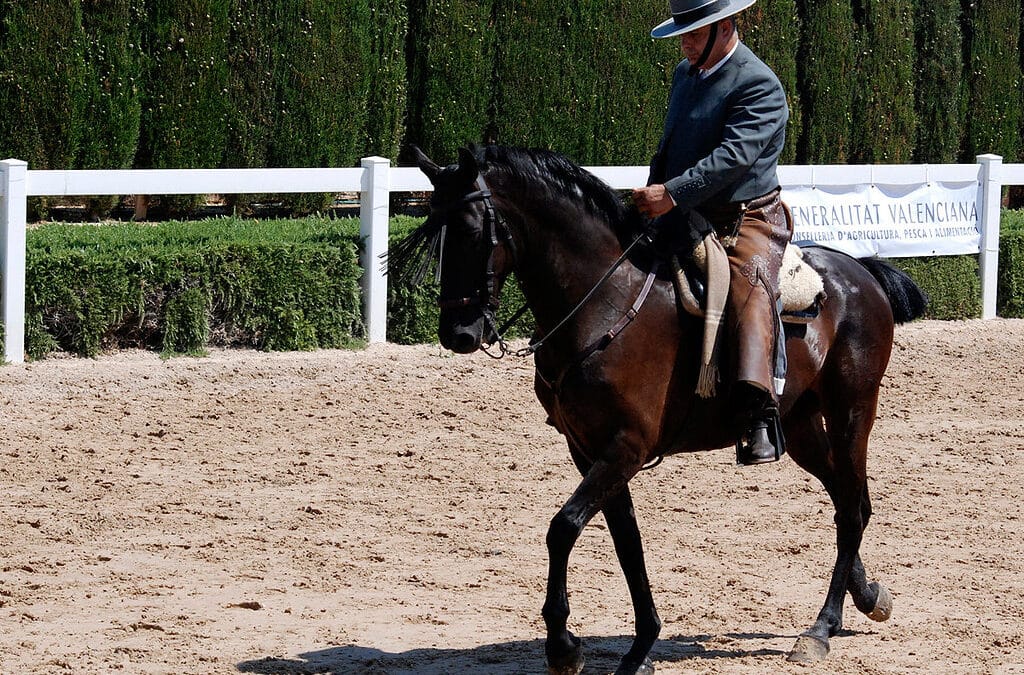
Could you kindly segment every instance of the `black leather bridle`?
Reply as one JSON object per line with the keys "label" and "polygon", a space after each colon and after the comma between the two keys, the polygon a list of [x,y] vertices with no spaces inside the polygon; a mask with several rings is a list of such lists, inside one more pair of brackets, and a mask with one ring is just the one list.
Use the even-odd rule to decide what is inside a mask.
{"label": "black leather bridle", "polygon": [[[475,294],[457,298],[438,297],[438,306],[442,309],[455,309],[479,305],[485,319],[494,331],[502,348],[502,357],[507,350],[501,333],[509,327],[511,321],[499,329],[496,318],[496,313],[500,305],[501,280],[495,267],[495,259],[499,248],[504,247],[515,264],[515,248],[511,233],[505,221],[499,214],[493,203],[492,194],[482,175],[478,174],[476,180],[476,190],[465,195],[460,199],[452,203],[443,205],[432,205],[433,209],[441,213],[446,220],[442,225],[437,274],[439,282],[444,256],[444,243],[447,227],[447,214],[474,202],[482,202],[484,210],[482,225],[484,239],[489,245],[484,281]],[[525,312],[525,307],[516,314],[516,320]]]}
{"label": "black leather bridle", "polygon": [[[500,285],[494,265],[495,255],[499,247],[506,246],[515,268],[516,254],[513,238],[507,225],[494,206],[491,192],[482,175],[478,174],[476,181],[477,190],[467,194],[457,201],[444,205],[432,204],[432,208],[446,217],[442,225],[437,279],[440,279],[448,213],[478,201],[484,204],[484,234],[490,245],[487,262],[485,279],[477,294],[459,298],[445,298],[439,295],[438,306],[442,309],[452,309],[480,305],[485,320],[494,332],[499,350],[497,356],[486,349],[492,344],[484,344],[481,350],[494,358],[500,358],[512,352],[503,338],[503,333],[529,310],[525,303],[502,327],[497,324],[496,313],[500,303]],[[651,232],[643,231],[635,238],[587,294],[544,336],[531,341],[529,345],[515,352],[516,356],[526,356],[534,353],[556,332],[568,323],[623,263],[634,248],[642,242],[651,243]],[[656,276],[657,268],[656,264],[648,274],[633,305],[611,329],[581,351],[578,361],[594,352],[602,349],[633,321],[648,296]]]}

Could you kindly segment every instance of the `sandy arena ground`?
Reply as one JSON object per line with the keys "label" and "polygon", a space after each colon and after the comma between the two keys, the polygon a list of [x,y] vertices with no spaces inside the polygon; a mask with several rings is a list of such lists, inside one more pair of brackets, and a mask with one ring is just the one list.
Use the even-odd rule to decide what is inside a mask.
{"label": "sandy arena ground", "polygon": [[[578,481],[566,451],[533,397],[531,361],[451,356],[438,348],[385,345],[363,351],[268,354],[232,350],[166,361],[151,353],[118,353],[95,360],[63,359],[0,367],[0,673],[543,673],[541,608],[546,571],[545,526]],[[869,575],[886,583],[895,595],[894,616],[885,624],[873,624],[846,601],[846,632],[834,639],[827,662],[808,668],[785,663],[785,654],[821,606],[834,553],[831,507],[818,484],[787,459],[771,466],[736,468],[731,450],[670,458],[632,483],[663,631],[652,654],[659,673],[1024,673],[1024,545],[1021,522],[1024,469],[1024,320],[918,323],[898,329],[869,464],[875,513],[862,550]],[[613,671],[633,629],[630,602],[601,517],[586,530],[570,562],[571,628],[584,637],[590,674]]]}

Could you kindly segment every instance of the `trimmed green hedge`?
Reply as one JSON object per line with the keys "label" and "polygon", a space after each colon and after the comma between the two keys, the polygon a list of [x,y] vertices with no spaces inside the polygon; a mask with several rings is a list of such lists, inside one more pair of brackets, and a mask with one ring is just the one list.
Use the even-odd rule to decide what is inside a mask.
{"label": "trimmed green hedge", "polygon": [[1001,220],[999,272],[999,281],[997,299],[997,313],[1004,317],[1024,317],[1024,211],[1005,211]]}
{"label": "trimmed green hedge", "polygon": [[269,350],[297,350],[358,345],[366,334],[361,318],[358,258],[358,221],[351,219],[312,218],[300,220],[250,221],[226,219],[144,226],[129,224],[93,226],[50,224],[29,231],[27,252],[26,349],[33,359],[58,349],[89,357],[106,349],[132,347],[157,349],[165,353],[197,353],[209,345],[246,346]]}
{"label": "trimmed green hedge", "polygon": [[[47,224],[28,232],[26,339],[28,355],[35,360],[59,350],[90,357],[109,349],[140,347],[168,353],[201,353],[210,345],[252,347],[267,350],[296,350],[359,346],[366,338],[361,312],[358,220],[319,218],[258,221],[229,218],[142,226],[135,224],[93,225]],[[981,308],[977,256],[944,256],[940,257],[894,259],[932,298],[926,317],[947,320],[980,316]],[[387,328],[389,341],[400,344],[435,343],[438,318],[437,287],[431,276],[419,288],[393,278],[389,280]],[[1024,210],[1003,214],[998,301],[999,316],[1024,318]],[[524,302],[514,277],[505,285],[498,320],[504,323]],[[397,216],[391,220],[391,241],[398,241],[423,219]],[[534,330],[529,312],[506,333],[505,338],[528,337]]]}
{"label": "trimmed green hedge", "polygon": [[889,259],[889,262],[906,272],[925,292],[930,299],[924,318],[946,320],[962,319],[981,316],[981,287],[978,272],[978,256],[966,255],[964,256],[951,256]]}

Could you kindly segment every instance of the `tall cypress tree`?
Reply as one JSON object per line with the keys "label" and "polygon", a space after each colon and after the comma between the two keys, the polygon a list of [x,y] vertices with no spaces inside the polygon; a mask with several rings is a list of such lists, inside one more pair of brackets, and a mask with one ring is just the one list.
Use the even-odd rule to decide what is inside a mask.
{"label": "tall cypress tree", "polygon": [[914,45],[912,0],[855,0],[854,12],[858,30],[858,41],[861,57],[855,72],[855,92],[853,114],[853,160],[864,163],[906,163],[912,159],[916,134],[916,115],[914,111]]}
{"label": "tall cypress tree", "polygon": [[494,75],[495,101],[493,109],[493,123],[498,142],[506,144],[557,150],[582,163],[588,155],[593,132],[588,122],[581,123],[586,107],[594,105],[589,78],[581,73],[592,64],[580,62],[580,44],[583,40],[574,34],[577,13],[571,0],[516,0],[503,4],[496,28],[498,39],[497,65]]}
{"label": "tall cypress tree", "polygon": [[495,84],[494,127],[500,142],[556,150],[583,164],[646,164],[660,137],[667,97],[667,76],[678,59],[677,41],[653,41],[648,30],[665,16],[665,7],[618,0],[548,0],[529,2],[520,0],[504,5],[497,24],[498,50]]}
{"label": "tall cypress tree", "polygon": [[852,72],[858,64],[855,60],[855,29],[852,10],[849,0],[803,0],[803,26],[800,64],[803,64],[800,95],[803,113],[803,136],[798,148],[798,160],[813,163],[841,163],[850,160],[852,148],[853,82]]}
{"label": "tall cypress tree", "polygon": [[488,114],[492,101],[492,78],[495,66],[494,7],[495,0],[409,0],[410,27],[407,49],[412,85],[409,93],[407,141],[418,145],[437,161],[442,163],[454,160],[459,147],[483,140],[488,131]]}
{"label": "tall cypress tree", "polygon": [[965,34],[968,61],[967,102],[969,113],[966,119],[964,161],[972,161],[977,154],[994,153],[1002,155],[1005,161],[1016,161],[1021,143],[1021,61],[1020,52],[1021,4],[1019,0],[964,0]]}
{"label": "tall cypress tree", "polygon": [[147,53],[146,96],[143,112],[143,126],[138,163],[143,168],[214,168],[220,166],[227,138],[228,100],[226,93],[229,79],[228,40],[230,33],[229,0],[146,0],[147,23],[146,48]]}
{"label": "tall cypress tree", "polygon": [[274,133],[271,142],[270,160],[274,165],[288,167],[353,166],[363,150],[371,61],[371,24],[368,0],[300,0],[280,3],[281,8],[276,44],[279,56],[275,69],[278,108]]}
{"label": "tall cypress tree", "polygon": [[916,83],[915,88],[915,107],[918,123],[914,161],[928,163],[952,163],[958,160],[964,113],[962,102],[963,43],[960,19],[960,0],[917,0],[915,8]]}
{"label": "tall cypress tree", "polygon": [[72,169],[86,128],[84,117],[87,104],[85,46],[80,0],[38,0],[33,2],[6,2],[0,9],[0,107],[4,112],[0,117],[0,150],[4,157],[14,157],[28,162],[32,169]]}
{"label": "tall cypress tree", "polygon": [[275,84],[273,77],[280,45],[275,38],[279,23],[277,4],[262,0],[233,0],[230,15],[230,34],[228,48],[228,61],[230,68],[228,91],[229,108],[227,114],[228,123],[226,151],[223,166],[244,168],[268,166],[269,146],[273,137],[277,106]]}
{"label": "tall cypress tree", "polygon": [[405,108],[407,100],[407,75],[405,48],[408,26],[408,12],[405,0],[375,0],[371,5],[373,38],[365,148],[362,154],[383,156],[393,160],[397,158],[403,137],[405,125]]}
{"label": "tall cypress tree", "polygon": [[576,28],[577,34],[589,43],[586,51],[578,56],[592,69],[588,82],[591,88],[593,104],[589,109],[592,147],[584,162],[597,165],[646,165],[657,146],[663,126],[671,74],[680,59],[678,39],[652,39],[648,32],[668,15],[667,6],[660,3],[638,3],[628,0],[606,0],[594,8],[593,27],[586,21]]}
{"label": "tall cypress tree", "polygon": [[800,21],[795,0],[761,0],[739,15],[738,21],[742,40],[777,74],[786,93],[790,114],[786,132],[786,142],[780,161],[784,163],[795,163],[797,155],[797,146],[802,129],[802,118],[798,85],[797,55],[800,44]]}
{"label": "tall cypress tree", "polygon": [[80,169],[122,169],[131,167],[137,149],[141,126],[142,70],[143,54],[141,44],[143,10],[141,0],[83,0],[83,24],[86,36],[85,55],[89,71],[85,117],[89,132],[82,140],[77,164]]}

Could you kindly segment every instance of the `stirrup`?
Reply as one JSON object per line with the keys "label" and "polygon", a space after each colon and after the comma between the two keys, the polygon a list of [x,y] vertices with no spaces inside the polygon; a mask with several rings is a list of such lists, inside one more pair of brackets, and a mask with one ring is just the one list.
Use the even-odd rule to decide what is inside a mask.
{"label": "stirrup", "polygon": [[761,417],[755,419],[748,433],[736,442],[736,464],[746,466],[768,463],[778,461],[785,452],[785,443],[777,408],[772,408],[763,412]]}

